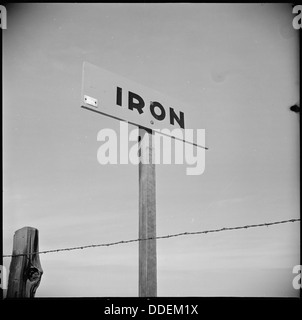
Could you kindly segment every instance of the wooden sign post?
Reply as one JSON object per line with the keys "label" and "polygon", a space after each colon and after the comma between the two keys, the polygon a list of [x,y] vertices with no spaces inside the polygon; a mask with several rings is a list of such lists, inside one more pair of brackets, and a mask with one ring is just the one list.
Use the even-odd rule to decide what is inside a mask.
{"label": "wooden sign post", "polygon": [[139,242],[139,297],[157,297],[157,268],[156,245],[156,205],[155,176],[155,166],[152,162],[153,147],[152,142],[152,130],[139,127],[140,152],[139,175],[139,239],[155,238],[151,240],[143,240]]}
{"label": "wooden sign post", "polygon": [[[155,164],[152,164],[153,157],[152,156],[153,152],[152,137],[155,132],[172,138],[198,146],[198,144],[192,138],[185,136],[185,113],[178,108],[179,102],[172,99],[158,92],[91,64],[84,61],[83,66],[82,82],[81,107],[87,110],[135,125],[139,127],[139,135],[141,139],[140,149],[139,176],[139,239],[146,239],[151,238],[153,239],[139,241],[139,297],[157,297],[157,269],[156,246],[156,207],[155,184]],[[183,134],[183,138],[179,138],[174,129],[178,129]],[[148,163],[142,160],[149,159]],[[170,133],[166,133],[168,129]]]}

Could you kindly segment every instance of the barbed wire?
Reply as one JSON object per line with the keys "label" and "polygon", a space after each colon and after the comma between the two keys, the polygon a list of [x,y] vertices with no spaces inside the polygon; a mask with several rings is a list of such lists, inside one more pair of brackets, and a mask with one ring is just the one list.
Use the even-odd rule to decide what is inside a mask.
{"label": "barbed wire", "polygon": [[5,258],[31,255],[52,253],[64,251],[69,251],[85,249],[90,248],[116,246],[114,245],[124,244],[142,241],[154,240],[171,238],[175,237],[184,236],[204,234],[220,232],[226,231],[230,231],[244,229],[268,226],[287,223],[300,221],[300,219],[288,219],[290,220],[285,220],[265,223],[240,226],[232,227],[226,227],[218,229],[213,229],[201,231],[184,232],[168,235],[154,237],[123,240],[115,242],[98,244],[94,244],[74,247],[54,249],[36,252],[25,254],[7,255],[3,255],[3,258]]}

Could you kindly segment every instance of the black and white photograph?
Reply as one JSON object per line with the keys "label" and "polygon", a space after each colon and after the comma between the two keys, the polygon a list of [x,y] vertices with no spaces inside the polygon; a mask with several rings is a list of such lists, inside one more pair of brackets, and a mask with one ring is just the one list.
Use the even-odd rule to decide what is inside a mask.
{"label": "black and white photograph", "polygon": [[[301,289],[300,228],[300,34],[302,14],[302,6],[288,3],[6,3],[1,6],[2,58],[2,156],[3,190],[1,287],[4,300],[23,298],[189,298],[299,298]],[[121,307],[110,303],[99,311],[101,316],[118,315],[132,318],[144,315],[201,315],[201,305],[184,303],[170,305],[150,305],[144,310],[134,306]]]}

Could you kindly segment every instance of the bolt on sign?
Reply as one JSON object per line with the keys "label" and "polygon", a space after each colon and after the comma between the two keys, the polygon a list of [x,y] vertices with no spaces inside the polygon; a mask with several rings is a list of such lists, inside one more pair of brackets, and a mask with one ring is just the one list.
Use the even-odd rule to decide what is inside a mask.
{"label": "bolt on sign", "polygon": [[[86,109],[120,120],[149,129],[154,130],[168,129],[171,133],[171,137],[178,139],[177,134],[173,133],[174,128],[183,131],[188,128],[184,112],[185,108],[182,104],[154,90],[139,84],[89,63],[84,61],[83,67],[81,106]],[[194,141],[186,141],[189,142],[194,144]]]}

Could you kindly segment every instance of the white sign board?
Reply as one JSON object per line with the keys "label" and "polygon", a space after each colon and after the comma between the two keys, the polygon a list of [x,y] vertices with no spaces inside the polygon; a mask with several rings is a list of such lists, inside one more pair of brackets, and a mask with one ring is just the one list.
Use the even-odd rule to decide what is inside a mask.
{"label": "white sign board", "polygon": [[[187,123],[185,115],[185,107],[178,102],[154,90],[139,84],[89,63],[84,62],[83,67],[81,105],[82,107],[110,117],[153,130],[158,130],[167,129],[171,131],[177,129],[183,130],[187,128]],[[172,134],[170,136],[178,138]],[[192,140],[190,143],[196,144]]]}

